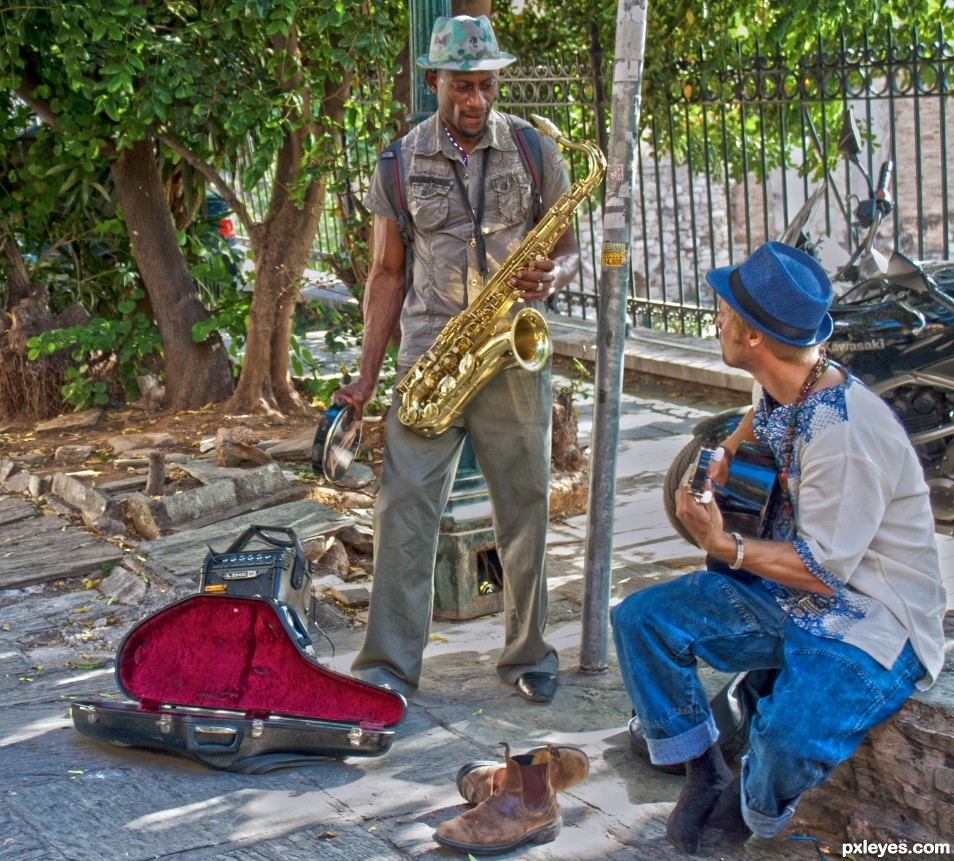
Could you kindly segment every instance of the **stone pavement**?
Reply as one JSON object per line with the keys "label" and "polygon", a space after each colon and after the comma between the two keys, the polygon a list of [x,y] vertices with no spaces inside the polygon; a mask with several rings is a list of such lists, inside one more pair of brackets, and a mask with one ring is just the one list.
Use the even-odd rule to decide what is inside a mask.
{"label": "stone pavement", "polygon": [[[657,772],[631,754],[626,733],[629,707],[611,650],[609,671],[591,676],[578,670],[586,515],[553,524],[550,539],[550,638],[561,654],[560,687],[552,705],[530,705],[497,680],[493,667],[503,639],[499,616],[458,623],[434,623],[420,693],[412,700],[389,753],[377,758],[350,758],[252,776],[215,771],[183,758],[101,744],[76,733],[68,712],[72,699],[120,699],[108,650],[138,617],[190,591],[189,577],[172,576],[139,548],[139,570],[122,569],[99,582],[93,573],[58,584],[45,583],[0,591],[0,861],[112,861],[174,858],[178,861],[293,861],[300,859],[431,859],[464,857],[438,847],[431,838],[435,825],[463,811],[454,783],[457,767],[472,759],[497,758],[503,740],[517,753],[548,741],[580,746],[591,759],[590,777],[559,797],[565,827],[553,843],[524,847],[506,856],[553,861],[601,859],[674,861],[681,857],[663,838],[665,824],[682,779]],[[715,396],[686,396],[674,386],[641,384],[625,391],[618,458],[618,502],[614,527],[613,601],[644,585],[677,575],[701,560],[697,550],[674,537],[662,511],[660,488],[665,470],[699,418],[729,405]],[[346,673],[363,632],[328,616],[324,640],[315,642],[320,660]],[[820,858],[812,841],[754,840],[736,857],[758,861]],[[45,565],[44,557],[76,552],[47,526],[44,545],[21,555],[21,565]],[[32,520],[5,521],[0,516],[0,542],[19,541],[36,526]],[[581,441],[589,437],[589,403],[581,405]],[[195,547],[196,571],[206,548],[201,542]]]}

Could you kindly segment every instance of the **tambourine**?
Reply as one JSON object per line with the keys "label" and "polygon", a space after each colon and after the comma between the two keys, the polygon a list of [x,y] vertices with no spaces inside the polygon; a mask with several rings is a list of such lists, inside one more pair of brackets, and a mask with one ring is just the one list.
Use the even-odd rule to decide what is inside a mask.
{"label": "tambourine", "polygon": [[325,412],[317,428],[312,448],[312,467],[316,475],[322,475],[331,482],[339,482],[346,474],[354,459],[360,444],[361,431],[354,418],[354,408],[349,404],[333,404]]}

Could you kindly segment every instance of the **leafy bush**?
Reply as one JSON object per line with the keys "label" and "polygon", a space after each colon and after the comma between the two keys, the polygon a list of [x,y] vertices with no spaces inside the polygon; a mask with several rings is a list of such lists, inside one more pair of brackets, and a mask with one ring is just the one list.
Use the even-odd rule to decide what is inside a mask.
{"label": "leafy bush", "polygon": [[66,382],[62,390],[64,401],[78,410],[110,402],[108,376],[114,377],[126,397],[133,396],[138,392],[137,378],[145,369],[147,357],[161,355],[161,345],[158,333],[148,316],[138,307],[145,294],[136,287],[116,306],[122,318],[113,320],[94,318],[83,324],[41,333],[27,341],[28,350],[27,357],[31,361],[63,351],[68,353],[74,364],[65,370]]}

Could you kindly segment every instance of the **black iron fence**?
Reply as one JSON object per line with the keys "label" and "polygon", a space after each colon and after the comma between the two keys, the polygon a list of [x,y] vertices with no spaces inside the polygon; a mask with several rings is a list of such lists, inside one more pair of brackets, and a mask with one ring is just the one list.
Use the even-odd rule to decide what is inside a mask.
{"label": "black iron fence", "polygon": [[[637,154],[629,309],[633,325],[694,333],[705,331],[712,319],[712,296],[703,279],[708,269],[741,261],[760,243],[779,237],[819,182],[826,184],[816,219],[807,226],[814,241],[851,251],[858,238],[850,226],[853,204],[867,192],[861,172],[838,160],[837,143],[845,109],[852,108],[865,139],[867,172],[875,176],[885,158],[895,161],[892,190],[897,205],[878,238],[880,251],[898,250],[920,259],[948,259],[951,255],[954,190],[947,155],[954,138],[954,48],[940,30],[926,38],[910,31],[906,40],[890,33],[880,41],[869,36],[860,47],[818,45],[814,54],[792,68],[776,53],[742,51],[715,76],[705,74],[704,55],[697,66],[685,66],[682,91],[644,122]],[[572,134],[600,133],[608,126],[611,82],[597,50],[586,59],[560,60],[517,69],[507,76],[503,100],[514,112],[547,112],[562,120]],[[597,306],[596,249],[587,243],[600,237],[598,200],[590,212],[580,212],[581,245],[590,255],[578,288],[561,296],[565,312],[588,317]]]}
{"label": "black iron fence", "polygon": [[[825,180],[823,202],[809,230],[850,251],[856,238],[849,227],[851,209],[862,188],[862,174],[837,159],[837,140],[845,108],[852,107],[866,140],[865,164],[874,176],[884,158],[895,162],[892,190],[897,206],[879,238],[880,251],[897,249],[919,259],[951,258],[952,177],[946,156],[954,137],[954,49],[940,29],[930,36],[889,34],[881,40],[869,37],[859,46],[818,44],[816,52],[792,68],[775,52],[738,53],[717,75],[704,74],[704,64],[686,66],[683,90],[644,122],[636,158],[629,309],[632,325],[693,333],[706,332],[712,317],[712,297],[703,277],[710,268],[742,261],[758,243],[778,238],[819,182]],[[594,140],[605,149],[610,119],[611,71],[597,45],[587,56],[552,58],[507,68],[499,106],[523,116],[539,113],[553,120],[570,138]],[[577,283],[559,296],[559,311],[590,319],[597,311],[601,222],[599,193],[576,216],[584,265]],[[329,210],[320,230],[318,256],[334,248],[342,233],[336,214]],[[367,158],[352,183],[358,194],[372,165]],[[571,174],[583,168],[570,159]]]}

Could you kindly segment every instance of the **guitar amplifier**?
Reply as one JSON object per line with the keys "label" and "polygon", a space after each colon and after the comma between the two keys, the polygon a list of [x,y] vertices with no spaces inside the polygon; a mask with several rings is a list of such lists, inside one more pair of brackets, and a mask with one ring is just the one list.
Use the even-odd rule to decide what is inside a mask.
{"label": "guitar amplifier", "polygon": [[203,564],[200,582],[200,592],[207,595],[226,595],[230,597],[262,597],[274,599],[291,607],[306,624],[311,614],[311,594],[313,563],[305,557],[301,544],[293,530],[281,527],[251,525],[224,552],[216,552],[210,547]]}

